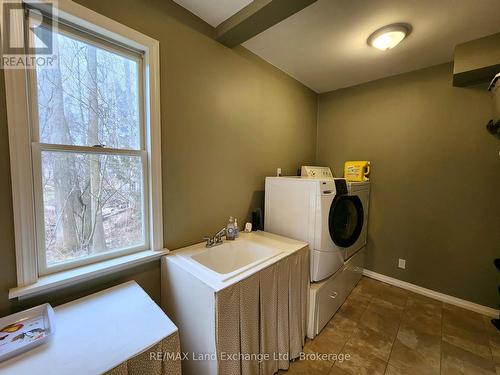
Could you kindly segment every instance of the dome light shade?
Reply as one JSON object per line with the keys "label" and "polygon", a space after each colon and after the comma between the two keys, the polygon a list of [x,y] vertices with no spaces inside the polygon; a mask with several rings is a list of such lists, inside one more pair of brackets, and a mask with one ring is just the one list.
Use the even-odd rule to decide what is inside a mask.
{"label": "dome light shade", "polygon": [[386,51],[393,48],[401,42],[411,31],[411,27],[409,24],[399,23],[382,27],[370,35],[367,41],[368,44],[373,47],[383,51]]}

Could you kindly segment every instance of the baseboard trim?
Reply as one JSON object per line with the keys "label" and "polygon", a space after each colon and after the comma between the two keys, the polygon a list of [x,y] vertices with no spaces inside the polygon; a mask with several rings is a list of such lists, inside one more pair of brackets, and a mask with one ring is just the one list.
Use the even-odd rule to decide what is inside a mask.
{"label": "baseboard trim", "polygon": [[384,282],[388,284],[396,286],[409,291],[453,305],[472,311],[494,318],[498,318],[500,311],[489,307],[478,304],[472,302],[448,295],[413,284],[365,269],[363,271],[363,275],[376,280]]}

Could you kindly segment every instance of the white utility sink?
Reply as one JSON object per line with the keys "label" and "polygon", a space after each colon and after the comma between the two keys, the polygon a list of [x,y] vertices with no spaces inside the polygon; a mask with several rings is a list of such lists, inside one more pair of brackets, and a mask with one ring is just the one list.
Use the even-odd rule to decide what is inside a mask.
{"label": "white utility sink", "polygon": [[281,254],[283,250],[278,249],[255,243],[255,242],[242,239],[234,241],[226,241],[222,244],[195,254],[187,256],[195,263],[212,272],[222,281],[226,280],[257,265]]}

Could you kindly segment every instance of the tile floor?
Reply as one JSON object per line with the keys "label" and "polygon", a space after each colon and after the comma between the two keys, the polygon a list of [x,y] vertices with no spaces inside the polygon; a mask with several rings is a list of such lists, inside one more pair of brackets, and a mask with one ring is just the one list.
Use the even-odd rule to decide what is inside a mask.
{"label": "tile floor", "polygon": [[488,317],[450,305],[367,278],[363,278],[331,321],[315,339],[307,342],[304,349],[304,353],[321,353],[350,354],[350,360],[336,361],[302,360],[292,363],[288,372],[280,372],[280,374],[315,374],[320,375],[373,374],[404,375],[461,374],[500,374],[500,334],[491,324]]}

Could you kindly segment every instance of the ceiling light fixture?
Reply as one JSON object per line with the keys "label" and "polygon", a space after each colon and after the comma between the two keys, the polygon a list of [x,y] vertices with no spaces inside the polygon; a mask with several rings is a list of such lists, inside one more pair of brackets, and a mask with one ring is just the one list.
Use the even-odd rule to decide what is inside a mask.
{"label": "ceiling light fixture", "polygon": [[405,37],[409,35],[412,29],[411,25],[404,23],[397,23],[382,27],[371,34],[367,40],[368,45],[383,51],[386,51],[393,48],[401,42]]}

